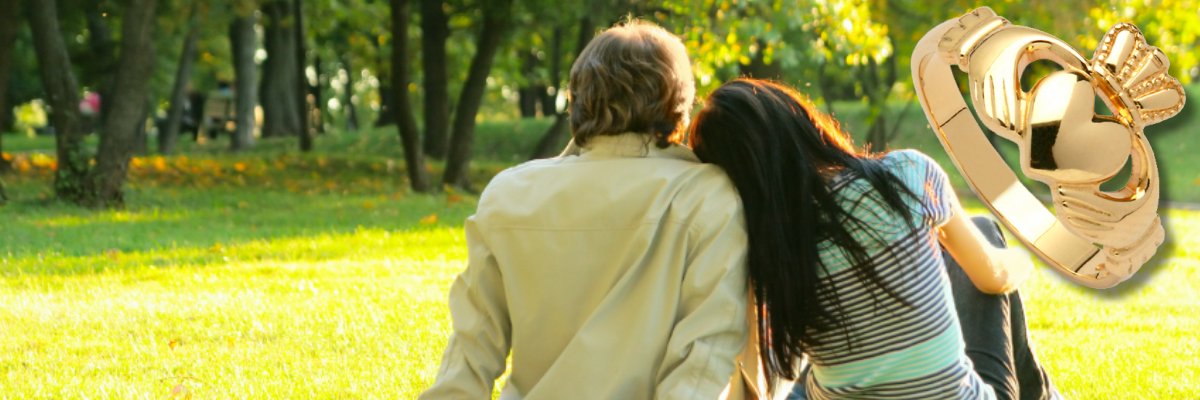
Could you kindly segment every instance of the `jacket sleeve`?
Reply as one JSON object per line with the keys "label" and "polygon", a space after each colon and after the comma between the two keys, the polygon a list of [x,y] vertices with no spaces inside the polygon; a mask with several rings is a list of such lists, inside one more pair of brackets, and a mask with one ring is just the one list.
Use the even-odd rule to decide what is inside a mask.
{"label": "jacket sleeve", "polygon": [[691,237],[682,287],[677,322],[670,336],[666,353],[658,374],[656,399],[717,399],[727,386],[734,371],[735,359],[745,346],[748,332],[747,319],[747,284],[746,275],[747,239],[740,205],[731,187],[728,196],[716,196],[705,201],[715,207],[705,207],[688,232]]}
{"label": "jacket sleeve", "polygon": [[503,283],[496,259],[484,241],[474,216],[467,219],[465,226],[468,249],[468,267],[456,279],[450,290],[449,303],[453,326],[453,331],[446,349],[435,383],[422,394],[418,399],[490,399],[494,382],[504,371],[506,358],[511,346],[511,327]]}

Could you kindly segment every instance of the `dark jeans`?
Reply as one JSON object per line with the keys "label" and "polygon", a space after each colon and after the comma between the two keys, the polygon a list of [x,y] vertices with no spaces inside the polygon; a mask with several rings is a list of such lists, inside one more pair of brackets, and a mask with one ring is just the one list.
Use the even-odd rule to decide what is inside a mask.
{"label": "dark jeans", "polygon": [[[1030,345],[1021,297],[1017,291],[1006,295],[991,295],[980,292],[953,258],[943,248],[943,255],[966,347],[966,354],[971,360],[978,375],[993,388],[998,399],[1047,399],[1060,397],[1051,384],[1048,376],[1038,362]],[[971,219],[993,245],[1007,247],[1002,232],[994,221],[986,217],[977,216]],[[788,400],[807,399],[803,383],[808,371],[804,370]]]}

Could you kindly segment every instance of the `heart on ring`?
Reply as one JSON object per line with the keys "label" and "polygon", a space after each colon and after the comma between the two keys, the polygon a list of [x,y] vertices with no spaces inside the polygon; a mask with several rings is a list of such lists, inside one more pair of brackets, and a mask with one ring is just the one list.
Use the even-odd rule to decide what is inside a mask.
{"label": "heart on ring", "polygon": [[1064,183],[1102,182],[1115,176],[1124,165],[1130,154],[1133,136],[1130,128],[1114,117],[1097,115],[1094,111],[1095,100],[1097,95],[1088,76],[1065,71],[1056,71],[1039,80],[1032,90],[1028,122],[1022,137],[1021,150],[1027,176],[1049,184],[1053,181]]}

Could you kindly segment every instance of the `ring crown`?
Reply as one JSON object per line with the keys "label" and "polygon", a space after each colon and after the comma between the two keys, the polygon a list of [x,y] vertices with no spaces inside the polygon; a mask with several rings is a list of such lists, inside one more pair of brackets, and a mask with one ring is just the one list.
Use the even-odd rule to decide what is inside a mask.
{"label": "ring crown", "polygon": [[1169,74],[1169,61],[1161,50],[1148,44],[1144,36],[1136,26],[1126,23],[1120,23],[1111,28],[1103,37],[1092,59],[1092,70],[1099,78],[1095,80],[1129,111],[1133,123],[1143,126],[1160,122],[1177,114],[1182,110],[1186,97],[1180,82]]}

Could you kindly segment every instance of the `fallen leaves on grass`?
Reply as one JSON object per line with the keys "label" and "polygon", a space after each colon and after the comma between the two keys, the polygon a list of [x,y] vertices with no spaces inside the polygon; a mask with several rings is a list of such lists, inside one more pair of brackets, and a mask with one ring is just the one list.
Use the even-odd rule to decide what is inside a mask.
{"label": "fallen leaves on grass", "polygon": [[[362,205],[367,209],[382,207],[386,198],[400,200],[405,197],[409,184],[406,176],[394,174],[404,168],[394,160],[385,158],[365,159],[349,155],[318,155],[296,154],[264,155],[254,154],[185,154],[172,156],[149,155],[132,157],[128,169],[128,187],[136,190],[156,188],[170,189],[184,187],[191,189],[230,188],[249,188],[284,191],[307,195],[377,195],[382,197]],[[53,180],[57,164],[52,153],[6,153],[11,160],[12,170],[19,178],[30,178],[47,181]],[[470,202],[473,196],[457,193],[451,187],[444,192],[444,203],[449,206]]]}
{"label": "fallen leaves on grass", "polygon": [[26,174],[42,176],[50,176],[53,172],[57,170],[57,163],[54,157],[40,153],[14,154],[9,154],[5,153],[4,159],[11,164],[12,169],[19,174]]}
{"label": "fallen leaves on grass", "polygon": [[424,217],[419,220],[420,225],[430,225],[438,223],[438,215],[435,213]]}

